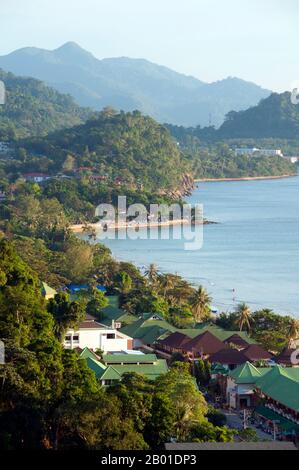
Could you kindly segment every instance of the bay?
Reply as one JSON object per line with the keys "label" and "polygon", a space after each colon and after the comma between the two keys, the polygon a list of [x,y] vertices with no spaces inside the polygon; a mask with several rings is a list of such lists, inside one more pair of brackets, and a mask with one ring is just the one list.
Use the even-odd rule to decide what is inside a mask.
{"label": "bay", "polygon": [[[205,218],[219,223],[215,225],[205,225],[203,229],[203,247],[197,251],[185,251],[183,240],[143,240],[117,239],[104,241],[117,259],[132,262],[142,269],[152,263],[156,263],[162,272],[171,272],[180,274],[194,285],[203,284],[213,297],[213,304],[221,311],[232,311],[239,302],[244,301],[254,310],[261,308],[270,308],[282,314],[299,314],[299,176],[290,178],[271,180],[211,182],[201,182],[188,200],[191,204],[198,203],[203,204]],[[161,234],[166,229],[157,229],[157,233]],[[181,229],[174,227],[173,232]]]}

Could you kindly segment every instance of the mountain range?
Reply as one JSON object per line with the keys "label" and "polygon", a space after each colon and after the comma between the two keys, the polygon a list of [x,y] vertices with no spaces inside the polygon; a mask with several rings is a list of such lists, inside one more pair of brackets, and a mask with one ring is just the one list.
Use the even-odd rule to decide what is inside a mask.
{"label": "mountain range", "polygon": [[225,116],[228,112],[244,110],[257,104],[262,99],[270,95],[270,91],[262,88],[253,83],[232,77],[212,83],[206,83],[193,77],[178,73],[166,67],[152,63],[144,59],[135,59],[124,57],[116,58],[98,59],[75,43],[69,42],[52,51],[31,47],[22,48],[0,58],[0,68],[18,75],[32,77],[42,80],[61,92],[70,94],[80,106],[87,106],[96,110],[109,106],[126,111],[131,111],[137,109],[161,122],[166,122],[178,125],[191,126],[207,126],[211,124],[217,127],[223,123]]}

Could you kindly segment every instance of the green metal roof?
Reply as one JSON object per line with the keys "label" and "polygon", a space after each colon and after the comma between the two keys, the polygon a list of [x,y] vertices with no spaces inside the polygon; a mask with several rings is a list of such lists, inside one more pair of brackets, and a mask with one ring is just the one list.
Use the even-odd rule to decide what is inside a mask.
{"label": "green metal roof", "polygon": [[107,368],[105,365],[96,360],[89,357],[87,357],[86,360],[87,365],[95,374],[97,378],[97,379],[101,378],[103,374]]}
{"label": "green metal roof", "polygon": [[123,333],[134,338],[142,339],[146,344],[150,344],[158,339],[167,332],[175,332],[177,329],[164,320],[154,320],[141,318],[131,324],[126,326],[120,330]]}
{"label": "green metal roof", "polygon": [[252,364],[249,362],[244,363],[246,364],[242,364],[228,374],[230,375],[228,376],[232,377],[237,384],[254,384],[258,378],[262,377],[262,375],[260,371]]}
{"label": "green metal roof", "polygon": [[[113,365],[105,365],[95,358],[94,353],[87,348],[81,352],[80,359],[85,359],[88,366],[96,375],[97,379],[104,380],[120,380],[123,374],[132,372],[143,375],[151,380],[154,380],[161,375],[168,371],[168,367],[166,361],[163,359],[157,359],[156,355],[151,354],[139,355],[105,355],[103,360],[107,360],[108,364],[113,362],[115,356],[115,361],[119,361],[119,357],[128,362],[122,365],[122,364],[113,363]],[[142,362],[140,365],[136,364],[137,360]],[[134,363],[128,363],[133,360],[134,360]]]}
{"label": "green metal roof", "polygon": [[129,314],[125,312],[121,309],[119,307],[119,297],[117,296],[108,296],[109,304],[102,312],[103,312],[103,319],[101,319],[101,323],[105,324],[103,325],[111,326],[112,321],[118,321],[126,325],[130,324],[136,321],[136,316]]}
{"label": "green metal roof", "polygon": [[132,364],[122,365],[113,365],[113,368],[121,375],[134,372],[140,375],[143,375],[149,379],[154,380],[161,375],[167,373],[168,369],[167,362],[163,359],[158,359],[155,364],[139,365]]}
{"label": "green metal roof", "polygon": [[298,434],[299,434],[299,426],[295,423],[291,421],[270,409],[264,406],[258,406],[255,410],[256,413],[271,421],[276,423],[279,428],[286,434],[291,434],[294,432]]}
{"label": "green metal roof", "polygon": [[114,367],[110,366],[109,365],[100,378],[102,380],[117,380],[117,381],[121,380],[121,375]]}
{"label": "green metal roof", "polygon": [[228,374],[229,371],[221,364],[215,363],[213,363],[211,367],[211,373],[214,374],[221,374],[225,375]]}
{"label": "green metal roof", "polygon": [[153,314],[144,314],[142,318],[137,319],[136,321],[129,324],[121,329],[122,332],[134,338],[142,339],[144,343],[151,344],[159,339],[164,338],[169,334],[177,331],[184,334],[192,339],[206,331],[208,331],[220,340],[223,341],[235,334],[239,335],[242,338],[249,344],[255,344],[255,341],[248,336],[246,332],[232,331],[227,331],[209,323],[197,324],[194,328],[180,329],[172,325],[165,320],[151,319]]}
{"label": "green metal roof", "polygon": [[99,357],[92,351],[87,347],[85,347],[79,355],[80,359],[85,359],[89,358],[93,359],[97,361],[99,361]]}
{"label": "green metal roof", "polygon": [[201,332],[208,331],[214,335],[219,339],[222,341],[224,341],[234,335],[238,335],[239,336],[243,339],[249,344],[256,344],[256,341],[251,338],[246,332],[234,331],[230,330],[225,330],[213,324],[209,323],[203,323],[201,324],[197,324],[195,327],[196,330],[200,330]]}
{"label": "green metal roof", "polygon": [[262,393],[291,409],[299,412],[299,378],[296,373],[290,371],[279,366],[275,366],[266,374],[256,381],[256,387],[262,391]]}
{"label": "green metal roof", "polygon": [[143,364],[146,363],[153,363],[157,361],[157,356],[154,354],[107,354],[103,355],[103,362],[106,364],[120,364],[118,363],[134,364],[138,362]]}

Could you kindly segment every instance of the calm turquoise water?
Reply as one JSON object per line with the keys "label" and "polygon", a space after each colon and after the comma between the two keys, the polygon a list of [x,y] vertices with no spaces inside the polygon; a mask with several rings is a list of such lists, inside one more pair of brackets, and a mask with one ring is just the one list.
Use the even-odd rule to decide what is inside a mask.
{"label": "calm turquoise water", "polygon": [[193,203],[202,203],[204,207],[204,217],[220,223],[216,225],[205,225],[204,230],[204,241],[202,249],[198,251],[184,251],[182,242],[178,240],[109,240],[105,241],[117,259],[130,261],[142,268],[152,262],[156,263],[162,272],[176,272],[195,284],[203,284],[213,296],[213,304],[223,311],[232,310],[238,302],[245,301],[254,309],[262,307],[271,308],[281,313],[292,313],[298,316],[299,312],[299,177],[277,180],[201,183],[188,200]]}

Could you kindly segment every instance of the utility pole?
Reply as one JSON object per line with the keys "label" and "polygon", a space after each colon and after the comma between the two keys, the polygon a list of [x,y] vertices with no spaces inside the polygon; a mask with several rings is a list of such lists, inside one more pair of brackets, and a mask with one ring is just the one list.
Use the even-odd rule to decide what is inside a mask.
{"label": "utility pole", "polygon": [[243,412],[243,428],[244,430],[247,429],[248,425],[248,419],[249,417],[248,410],[244,409]]}
{"label": "utility pole", "polygon": [[274,420],[273,423],[273,440],[276,441],[277,431],[277,424],[281,423],[280,422],[279,420]]}

